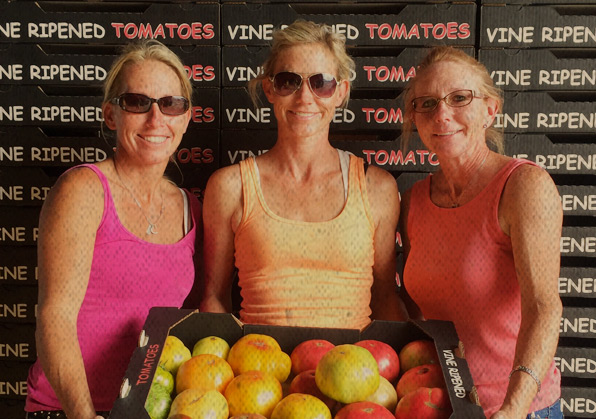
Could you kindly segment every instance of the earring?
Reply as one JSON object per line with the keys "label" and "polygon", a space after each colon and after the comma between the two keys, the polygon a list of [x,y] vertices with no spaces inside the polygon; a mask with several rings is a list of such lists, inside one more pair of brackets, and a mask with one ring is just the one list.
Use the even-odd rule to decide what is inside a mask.
{"label": "earring", "polygon": [[483,126],[484,129],[488,128],[488,124],[486,122]]}

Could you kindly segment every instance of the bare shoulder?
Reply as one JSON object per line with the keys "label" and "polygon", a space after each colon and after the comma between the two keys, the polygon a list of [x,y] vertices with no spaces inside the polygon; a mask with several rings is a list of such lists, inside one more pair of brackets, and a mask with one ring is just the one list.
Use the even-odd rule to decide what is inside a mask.
{"label": "bare shoulder", "polygon": [[554,182],[549,174],[543,168],[528,164],[523,164],[515,169],[510,176],[505,187],[504,194],[504,198],[510,197],[518,201],[526,202],[534,199],[538,197],[549,198],[558,197],[558,193]]}
{"label": "bare shoulder", "polygon": [[382,218],[389,217],[396,220],[399,215],[399,199],[397,183],[395,179],[389,172],[374,166],[369,166],[366,173],[366,180],[368,197],[374,217],[378,220]]}
{"label": "bare shoulder", "polygon": [[98,226],[103,214],[104,202],[104,194],[103,187],[99,178],[91,169],[81,167],[69,171],[60,176],[52,188],[42,208],[41,221],[49,219],[52,220],[59,218],[77,223],[77,225]]}
{"label": "bare shoulder", "polygon": [[227,166],[217,170],[209,177],[206,188],[206,193],[213,193],[237,196],[241,194],[242,190],[242,184],[240,170],[240,166],[236,163],[235,165]]}

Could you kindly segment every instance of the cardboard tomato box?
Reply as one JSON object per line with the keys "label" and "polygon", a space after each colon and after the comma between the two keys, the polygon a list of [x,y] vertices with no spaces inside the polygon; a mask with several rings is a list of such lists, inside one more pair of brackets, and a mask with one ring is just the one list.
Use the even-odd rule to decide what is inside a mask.
{"label": "cardboard tomato box", "polygon": [[388,343],[398,352],[408,342],[418,339],[430,339],[434,340],[454,412],[451,418],[484,418],[483,411],[473,400],[473,383],[466,361],[454,355],[459,342],[454,326],[451,322],[435,321],[414,321],[402,322],[374,321],[364,330],[290,327],[243,324],[231,314],[200,313],[196,311],[164,307],[154,307],[149,314],[139,340],[139,346],[134,352],[124,377],[120,396],[116,401],[109,418],[114,419],[134,418],[139,419],[149,419],[144,406],[166,337],[170,334],[180,338],[190,350],[200,338],[213,335],[223,338],[231,345],[245,334],[256,333],[270,335],[278,341],[283,351],[289,354],[299,343],[309,339],[325,339],[335,344],[353,343],[363,339],[376,339]]}

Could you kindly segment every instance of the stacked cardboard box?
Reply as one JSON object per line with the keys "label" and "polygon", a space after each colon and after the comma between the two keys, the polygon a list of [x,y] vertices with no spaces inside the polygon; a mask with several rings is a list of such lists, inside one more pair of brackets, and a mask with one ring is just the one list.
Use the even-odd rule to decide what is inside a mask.
{"label": "stacked cardboard box", "polygon": [[561,196],[564,213],[564,224],[561,245],[562,266],[559,282],[559,290],[564,306],[560,327],[560,339],[556,360],[562,374],[562,403],[565,417],[578,418],[594,417],[596,410],[595,386],[596,368],[596,321],[594,276],[596,249],[596,157],[594,149],[596,122],[596,70],[596,9],[593,2],[577,0],[549,0],[534,2],[530,5],[514,0],[498,2],[483,0],[481,14],[479,59],[487,66],[496,84],[506,91],[504,112],[496,121],[507,133],[506,146],[507,154],[531,160],[543,167],[553,176]]}

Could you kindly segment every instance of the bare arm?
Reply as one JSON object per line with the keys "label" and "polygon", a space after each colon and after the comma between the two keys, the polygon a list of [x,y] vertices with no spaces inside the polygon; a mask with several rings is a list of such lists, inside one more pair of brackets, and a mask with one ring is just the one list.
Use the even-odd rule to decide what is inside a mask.
{"label": "bare arm", "polygon": [[199,310],[209,312],[232,312],[231,291],[234,267],[234,241],[235,229],[242,213],[242,188],[239,167],[235,165],[221,169],[211,176],[206,187],[203,209],[203,226],[204,230],[203,257],[205,276],[205,284]]}
{"label": "bare arm", "polygon": [[400,209],[397,185],[392,175],[385,171],[375,167],[369,167],[366,175],[368,196],[375,223],[374,244],[374,258],[373,273],[374,281],[371,292],[371,300],[372,318],[379,319],[401,321],[407,320],[408,316],[405,307],[398,294],[396,282],[396,232]]}
{"label": "bare arm", "polygon": [[103,212],[103,190],[97,176],[88,169],[79,169],[64,176],[56,183],[43,206],[40,216],[38,248],[39,282],[39,301],[36,337],[39,359],[43,369],[62,406],[68,417],[85,419],[97,417],[91,400],[77,334],[77,318],[88,284],[96,232]]}
{"label": "bare arm", "polygon": [[[521,304],[522,316],[520,330],[517,342],[514,362],[511,368],[521,365],[526,366],[536,372],[542,381],[553,359],[558,342],[560,320],[562,309],[557,287],[560,265],[560,243],[562,220],[562,211],[558,192],[549,175],[538,168],[524,165],[513,172],[506,186],[499,208],[499,215],[502,228],[511,238],[516,270],[521,293]],[[505,399],[500,411],[495,414],[492,418],[524,418],[527,414],[531,403],[536,394],[537,386],[531,376],[523,372],[517,372],[512,375]]]}
{"label": "bare arm", "polygon": [[[404,266],[407,259],[410,248],[409,238],[407,228],[407,221],[409,213],[411,190],[407,190],[402,196],[399,223],[399,230],[403,248],[403,256]],[[422,313],[417,305],[416,305],[407,292],[404,282],[402,277],[402,285],[400,291],[400,296],[404,302],[410,317],[414,319],[423,319]]]}

